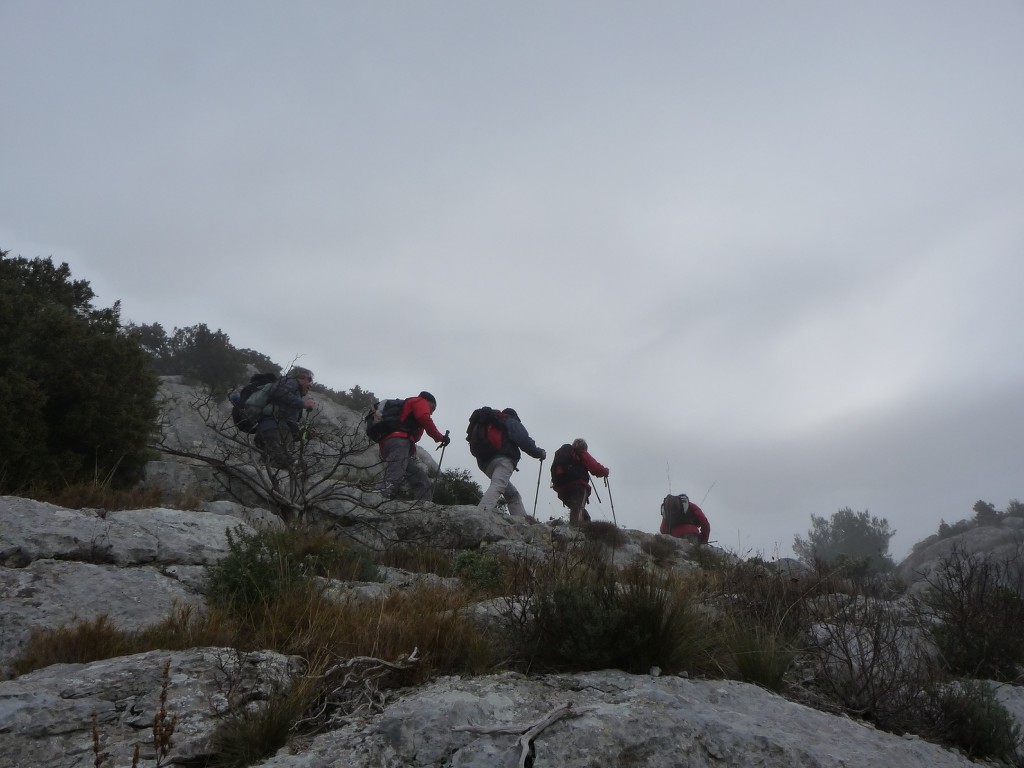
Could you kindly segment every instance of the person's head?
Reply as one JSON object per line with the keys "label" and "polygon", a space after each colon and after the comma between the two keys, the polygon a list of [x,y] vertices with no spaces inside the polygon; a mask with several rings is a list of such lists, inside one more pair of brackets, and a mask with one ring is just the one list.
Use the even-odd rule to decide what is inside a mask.
{"label": "person's head", "polygon": [[422,391],[419,393],[419,397],[425,399],[430,405],[431,414],[435,411],[437,406],[436,399],[430,392],[426,391]]}
{"label": "person's head", "polygon": [[679,499],[681,503],[683,512],[687,512],[689,507],[689,500],[687,494],[679,494]]}
{"label": "person's head", "polygon": [[588,445],[584,438],[576,438],[572,443],[572,448],[576,451],[584,452],[588,451]]}
{"label": "person's head", "polygon": [[295,366],[289,371],[288,376],[296,380],[299,384],[301,394],[305,395],[310,388],[314,378],[313,372],[307,368],[299,366]]}
{"label": "person's head", "polygon": [[517,412],[512,408],[506,408],[502,410],[502,413],[515,419],[520,420]]}

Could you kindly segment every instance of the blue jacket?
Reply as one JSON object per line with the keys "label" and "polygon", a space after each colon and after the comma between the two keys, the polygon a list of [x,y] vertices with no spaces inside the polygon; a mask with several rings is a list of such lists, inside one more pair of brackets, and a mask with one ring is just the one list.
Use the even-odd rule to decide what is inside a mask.
{"label": "blue jacket", "polygon": [[[514,417],[506,414],[504,418],[505,433],[508,439],[504,441],[502,448],[494,455],[507,457],[512,460],[513,466],[517,466],[521,458],[521,451],[534,458],[540,459],[543,454],[543,450],[539,448],[522,423]],[[482,471],[486,471],[486,467],[494,457],[492,456],[486,462],[478,458],[478,465]]]}

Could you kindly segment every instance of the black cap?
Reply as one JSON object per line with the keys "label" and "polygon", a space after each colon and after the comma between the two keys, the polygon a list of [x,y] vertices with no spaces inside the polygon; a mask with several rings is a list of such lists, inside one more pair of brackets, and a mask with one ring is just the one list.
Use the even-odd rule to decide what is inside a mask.
{"label": "black cap", "polygon": [[507,415],[511,416],[517,420],[519,420],[519,415],[514,409],[510,408],[506,408],[501,412]]}
{"label": "black cap", "polygon": [[436,399],[430,392],[424,391],[419,392],[419,397],[427,400],[435,406],[437,405]]}

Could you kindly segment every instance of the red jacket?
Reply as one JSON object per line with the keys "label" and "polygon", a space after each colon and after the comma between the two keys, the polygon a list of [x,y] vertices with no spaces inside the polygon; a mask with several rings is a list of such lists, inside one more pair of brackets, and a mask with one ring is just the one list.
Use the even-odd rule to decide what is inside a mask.
{"label": "red jacket", "polygon": [[694,535],[699,537],[700,543],[706,544],[710,537],[710,525],[706,517],[700,507],[690,501],[689,506],[689,513],[696,519],[695,523],[684,523],[675,527],[670,531],[666,530],[666,520],[663,515],[659,533],[670,535],[674,537],[682,537]]}
{"label": "red jacket", "polygon": [[[573,453],[580,461],[588,472],[595,477],[607,477],[610,471],[595,459],[586,451],[580,451],[574,450]],[[556,492],[569,488],[575,485],[589,486],[589,478],[575,478],[556,484],[553,482],[552,486]]]}
{"label": "red jacket", "polygon": [[394,437],[408,437],[410,441],[410,453],[415,451],[414,444],[420,440],[425,431],[436,442],[443,440],[444,436],[433,422],[431,412],[431,403],[423,397],[412,397],[406,399],[400,414],[400,419],[403,423],[410,422],[416,424],[416,428],[411,430],[399,430],[387,434],[381,441]]}

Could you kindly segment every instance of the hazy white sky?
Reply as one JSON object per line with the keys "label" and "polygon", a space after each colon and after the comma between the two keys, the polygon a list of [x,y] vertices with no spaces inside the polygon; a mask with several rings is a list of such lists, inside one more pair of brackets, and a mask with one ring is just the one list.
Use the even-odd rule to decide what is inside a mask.
{"label": "hazy white sky", "polygon": [[[793,537],[844,506],[886,518],[896,530],[894,556],[984,499],[999,507],[1024,495],[1024,301],[1024,2],[927,0],[654,2],[353,2],[0,0],[0,248],[25,257],[51,256],[91,283],[103,307],[121,299],[123,319],[176,328],[203,322],[284,365],[298,357],[334,390],[359,385],[385,397],[434,392],[439,426],[457,436],[443,462],[477,471],[462,439],[468,414],[478,405],[514,406],[542,448],[586,436],[596,458],[608,465],[617,522],[654,532],[661,497],[670,490],[703,501],[717,543],[740,553],[789,556]],[[538,462],[525,458],[516,479],[531,508],[538,485]],[[536,511],[542,519],[563,512],[547,484],[545,462]],[[607,492],[601,484],[595,518],[612,518]]]}

